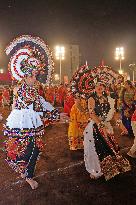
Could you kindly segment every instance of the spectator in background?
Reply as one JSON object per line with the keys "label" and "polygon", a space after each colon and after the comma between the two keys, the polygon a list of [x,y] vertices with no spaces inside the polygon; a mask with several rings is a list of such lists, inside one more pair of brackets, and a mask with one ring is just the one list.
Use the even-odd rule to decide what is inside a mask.
{"label": "spectator in background", "polygon": [[10,94],[8,88],[5,88],[5,86],[2,92],[2,103],[3,109],[5,106],[9,106],[10,98]]}
{"label": "spectator in background", "polygon": [[127,131],[128,132],[122,132],[122,136],[124,134],[129,134],[129,136],[133,136],[133,132],[131,124],[131,118],[134,112],[135,108],[134,101],[136,96],[135,93],[136,95],[136,90],[133,86],[131,82],[132,81],[127,80],[124,85],[124,86],[121,91],[120,94],[120,102],[121,112],[121,116],[122,122],[125,127]]}
{"label": "spectator in background", "polygon": [[67,113],[68,116],[70,116],[70,112],[72,107],[74,104],[74,98],[70,90],[70,88],[67,88],[67,91],[66,96],[64,102],[64,113]]}

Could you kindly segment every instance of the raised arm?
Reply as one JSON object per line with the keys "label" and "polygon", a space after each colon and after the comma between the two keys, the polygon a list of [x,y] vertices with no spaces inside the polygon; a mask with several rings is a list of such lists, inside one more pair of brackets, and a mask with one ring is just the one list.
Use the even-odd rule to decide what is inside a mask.
{"label": "raised arm", "polygon": [[15,87],[13,90],[13,98],[12,111],[15,107],[17,96],[17,92],[19,88],[20,87]]}

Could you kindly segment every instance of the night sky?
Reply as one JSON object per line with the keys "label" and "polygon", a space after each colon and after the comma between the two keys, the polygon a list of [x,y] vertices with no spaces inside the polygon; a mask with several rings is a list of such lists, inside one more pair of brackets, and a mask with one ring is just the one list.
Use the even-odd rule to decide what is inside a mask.
{"label": "night sky", "polygon": [[5,56],[4,50],[7,44],[16,37],[23,34],[32,34],[41,37],[49,44],[54,45],[61,43],[79,44],[82,56],[82,62],[87,61],[90,66],[98,65],[103,58],[106,64],[111,66],[118,67],[119,63],[114,58],[114,51],[117,46],[124,46],[125,50],[125,59],[122,65],[127,68],[130,63],[136,62],[136,0],[63,0],[0,0],[0,66],[7,67],[8,57]]}

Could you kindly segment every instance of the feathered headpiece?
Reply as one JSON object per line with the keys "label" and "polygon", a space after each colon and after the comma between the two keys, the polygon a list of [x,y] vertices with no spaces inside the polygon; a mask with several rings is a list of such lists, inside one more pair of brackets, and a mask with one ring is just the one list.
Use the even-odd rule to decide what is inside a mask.
{"label": "feathered headpiece", "polygon": [[115,83],[115,84],[123,82],[123,77],[115,71],[110,67],[108,66],[104,66],[104,65],[92,68],[90,68],[86,65],[83,66],[79,68],[79,69],[74,75],[71,81],[71,90],[74,95],[76,95],[80,96],[84,98],[89,98],[90,94],[91,95],[95,88],[96,84],[98,84],[98,82],[100,82],[105,85],[108,86],[113,83]]}
{"label": "feathered headpiece", "polygon": [[37,74],[37,79],[41,82],[48,85],[50,83],[54,67],[53,58],[52,60],[52,55],[49,48],[45,43],[43,40],[38,37],[33,37],[30,35],[23,35],[15,39],[9,44],[5,50],[7,55],[11,56],[9,64],[9,69],[11,72],[13,79],[17,79],[15,80],[20,81],[27,75],[31,75],[31,74],[33,70],[37,70],[38,76]]}

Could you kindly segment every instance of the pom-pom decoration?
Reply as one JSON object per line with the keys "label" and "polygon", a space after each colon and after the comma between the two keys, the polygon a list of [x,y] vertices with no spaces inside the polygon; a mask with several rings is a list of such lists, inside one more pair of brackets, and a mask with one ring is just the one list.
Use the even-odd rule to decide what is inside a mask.
{"label": "pom-pom decoration", "polygon": [[108,86],[114,83],[115,84],[122,83],[124,80],[123,76],[121,75],[117,72],[111,68],[112,67],[101,65],[103,66],[94,67],[92,70],[92,74],[94,77],[95,84],[97,84],[97,82],[101,82],[107,86]]}
{"label": "pom-pom decoration", "polygon": [[76,73],[74,75],[71,81],[71,90],[74,95],[79,96],[84,98],[88,98],[93,91],[95,87],[94,76],[93,78],[92,71],[88,66],[84,65],[85,66],[80,67]]}
{"label": "pom-pom decoration", "polygon": [[9,64],[9,69],[12,75],[13,79],[20,81],[27,75],[31,74],[33,70],[37,70],[37,80],[42,83],[45,84],[49,85],[51,80],[54,68],[54,63],[52,58],[52,54],[49,48],[42,39],[38,37],[34,37],[30,35],[23,35],[15,39],[9,44],[5,50],[7,55],[11,56]]}
{"label": "pom-pom decoration", "polygon": [[114,71],[111,67],[107,66],[101,66],[95,67],[92,69],[87,66],[88,65],[83,65],[85,66],[80,67],[73,76],[71,82],[71,90],[74,95],[77,96],[85,98],[89,98],[92,93],[93,92],[94,92],[95,86],[99,81],[107,86],[109,86],[114,83],[115,84],[122,83],[124,79],[118,72]]}

